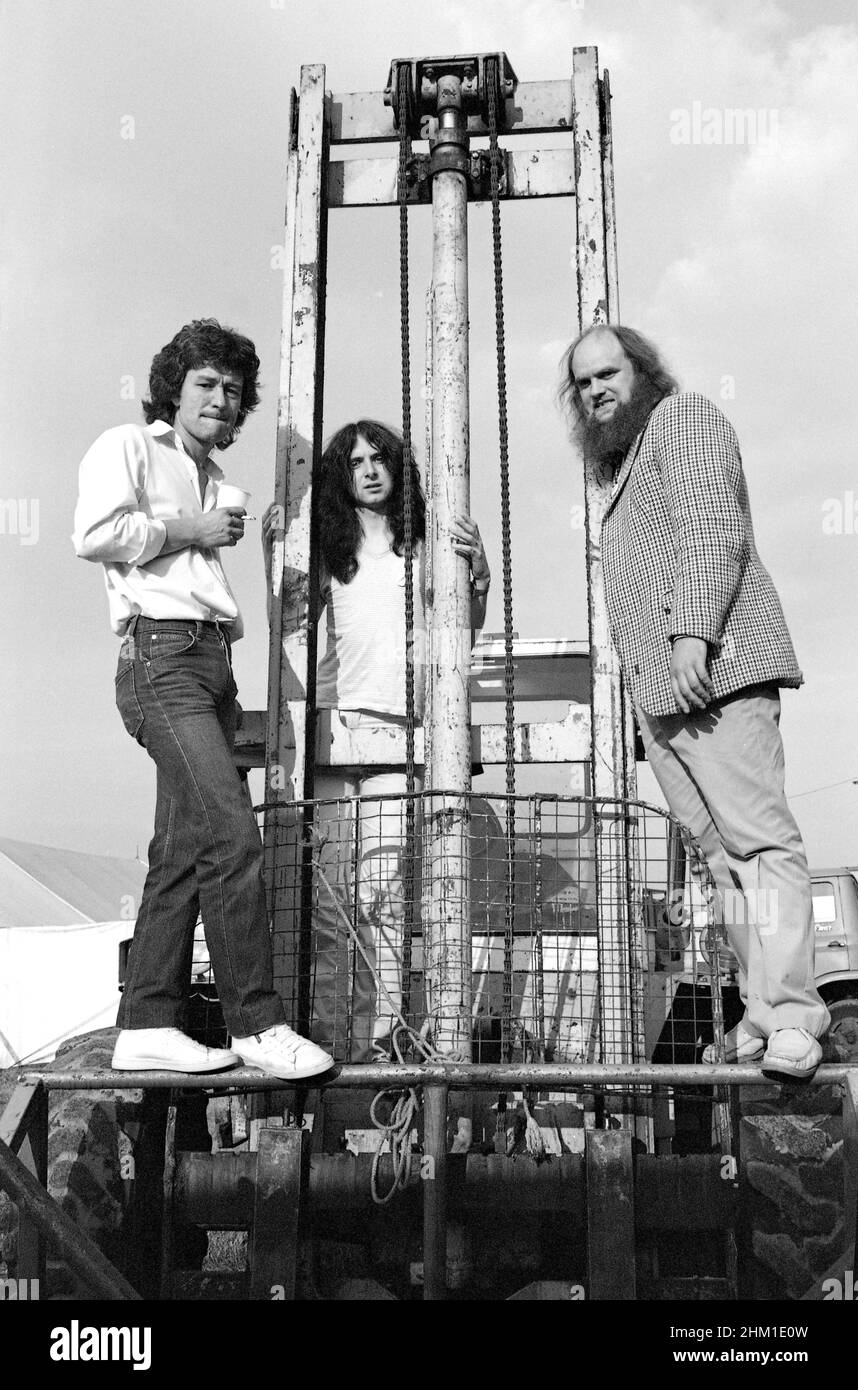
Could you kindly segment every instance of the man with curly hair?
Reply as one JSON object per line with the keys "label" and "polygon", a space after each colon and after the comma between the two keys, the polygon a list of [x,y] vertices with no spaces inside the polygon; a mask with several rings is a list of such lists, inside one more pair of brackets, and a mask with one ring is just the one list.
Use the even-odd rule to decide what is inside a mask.
{"label": "man with curly hair", "polygon": [[[601,531],[601,555],[612,635],[634,703],[648,760],[672,811],[700,840],[716,882],[729,940],[738,960],[744,1016],[726,1038],[726,1061],[762,1063],[763,1072],[777,1079],[809,1080],[823,1057],[819,1040],[831,1020],[814,983],[814,936],[810,877],[801,836],[784,795],[784,752],[779,729],[780,687],[798,687],[802,679],[776,589],[757,552],[738,440],[731,424],[713,403],[695,392],[681,392],[652,344],[634,329],[617,325],[590,328],[573,342],[566,354],[564,390],[585,455],[613,484]],[[703,1052],[704,1062],[718,1061],[714,1045]]]}
{"label": "man with curly hair", "polygon": [[[262,846],[253,810],[232,758],[237,706],[230,647],[242,634],[241,616],[220,559],[222,548],[236,545],[244,533],[243,508],[218,504],[224,476],[212,453],[229,447],[256,403],[259,362],[252,341],[210,318],[187,323],[153,359],[144,411],[147,427],[125,424],[102,433],[82,460],[73,540],[78,556],[103,564],[113,631],[122,639],[116,678],[116,701],[125,727],[155,762],[157,770],[155,829],[118,1020],[120,1030],[111,1064],[120,1070],[216,1071],[243,1061],[281,1078],[301,1079],[327,1070],[332,1057],[287,1027],[282,1001],[273,987],[268,915],[262,873]],[[205,1048],[182,1032],[190,978],[195,925],[200,912],[226,1024],[232,1036],[232,1049]]]}

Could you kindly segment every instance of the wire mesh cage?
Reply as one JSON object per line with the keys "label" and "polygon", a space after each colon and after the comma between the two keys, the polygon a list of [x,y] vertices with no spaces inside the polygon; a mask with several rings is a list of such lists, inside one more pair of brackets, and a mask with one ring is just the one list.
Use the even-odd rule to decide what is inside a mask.
{"label": "wire mesh cage", "polygon": [[436,1049],[469,1061],[695,1062],[706,1043],[723,1044],[722,982],[728,969],[717,923],[717,895],[702,853],[688,831],[662,810],[641,802],[550,795],[496,796],[432,792],[265,805],[265,840],[277,986],[294,1021],[343,1061],[375,1060],[389,1048],[391,1030],[403,1022],[429,1036]]}

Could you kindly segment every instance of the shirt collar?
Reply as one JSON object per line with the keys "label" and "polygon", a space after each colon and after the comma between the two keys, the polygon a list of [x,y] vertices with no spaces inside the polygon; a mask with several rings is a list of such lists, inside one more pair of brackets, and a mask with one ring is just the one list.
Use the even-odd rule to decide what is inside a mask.
{"label": "shirt collar", "polygon": [[[190,467],[196,468],[196,464],[187,451],[180,436],[172,425],[161,419],[153,421],[147,428],[150,434],[156,437],[163,437],[170,436],[170,442],[185,458]],[[224,475],[223,471],[215,461],[214,457],[210,454],[207,458],[204,465],[209,475],[219,481],[223,479]]]}

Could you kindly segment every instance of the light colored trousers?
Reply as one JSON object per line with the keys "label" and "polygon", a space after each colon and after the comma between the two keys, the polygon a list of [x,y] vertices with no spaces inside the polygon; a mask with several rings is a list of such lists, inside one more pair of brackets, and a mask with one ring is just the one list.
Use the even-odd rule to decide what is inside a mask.
{"label": "light colored trousers", "polygon": [[[357,811],[347,804],[318,806],[315,826],[321,840],[314,879],[314,971],[313,1040],[332,1050],[338,1060],[362,1061],[371,1058],[373,1041],[385,1039],[403,1003],[402,959],[405,906],[406,799],[399,799],[406,790],[405,772],[366,773],[352,769],[316,773],[314,800],[361,797]],[[331,717],[360,732],[404,726],[405,720],[363,712],[331,711]],[[415,834],[413,882],[415,917],[419,916],[420,850]],[[352,923],[364,954],[357,947],[344,918]],[[419,806],[415,812],[415,832],[419,830]],[[415,777],[415,790],[422,790],[422,778]]]}
{"label": "light colored trousers", "polygon": [[700,843],[716,883],[729,942],[739,962],[739,985],[748,1031],[766,1039],[776,1029],[802,1027],[818,1038],[826,1031],[831,1018],[814,985],[814,932],[810,877],[801,835],[784,796],[784,753],[779,729],[780,697],[776,687],[758,687],[689,715],[658,717],[636,710],[648,759],[672,813],[691,830]]}

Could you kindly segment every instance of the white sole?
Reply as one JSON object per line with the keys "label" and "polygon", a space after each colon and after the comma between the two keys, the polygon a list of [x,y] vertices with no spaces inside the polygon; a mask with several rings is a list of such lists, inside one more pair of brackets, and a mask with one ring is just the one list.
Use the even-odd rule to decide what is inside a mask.
{"label": "white sole", "polygon": [[199,1074],[226,1071],[239,1065],[239,1059],[226,1063],[185,1065],[150,1056],[139,1056],[134,1058],[120,1061],[112,1060],[111,1068],[115,1070],[128,1071],[164,1071],[176,1073]]}
{"label": "white sole", "polygon": [[242,1065],[259,1070],[261,1074],[287,1081],[305,1079],[326,1073],[335,1065],[333,1060],[322,1065],[307,1067],[286,1071],[267,1067],[260,1063],[242,1058]]}
{"label": "white sole", "polygon": [[[740,1065],[753,1064],[761,1061],[764,1056],[764,1048],[760,1047],[751,1054],[747,1054],[740,1057],[735,1054],[725,1056],[723,1060],[723,1064],[732,1065]],[[707,1058],[704,1054],[703,1061],[705,1065],[721,1065],[722,1063],[718,1058]]]}
{"label": "white sole", "polygon": [[821,1062],[817,1062],[806,1068],[798,1068],[788,1061],[780,1061],[775,1059],[763,1062],[762,1069],[764,1075],[773,1079],[784,1079],[800,1081],[807,1081],[813,1078],[817,1069]]}

